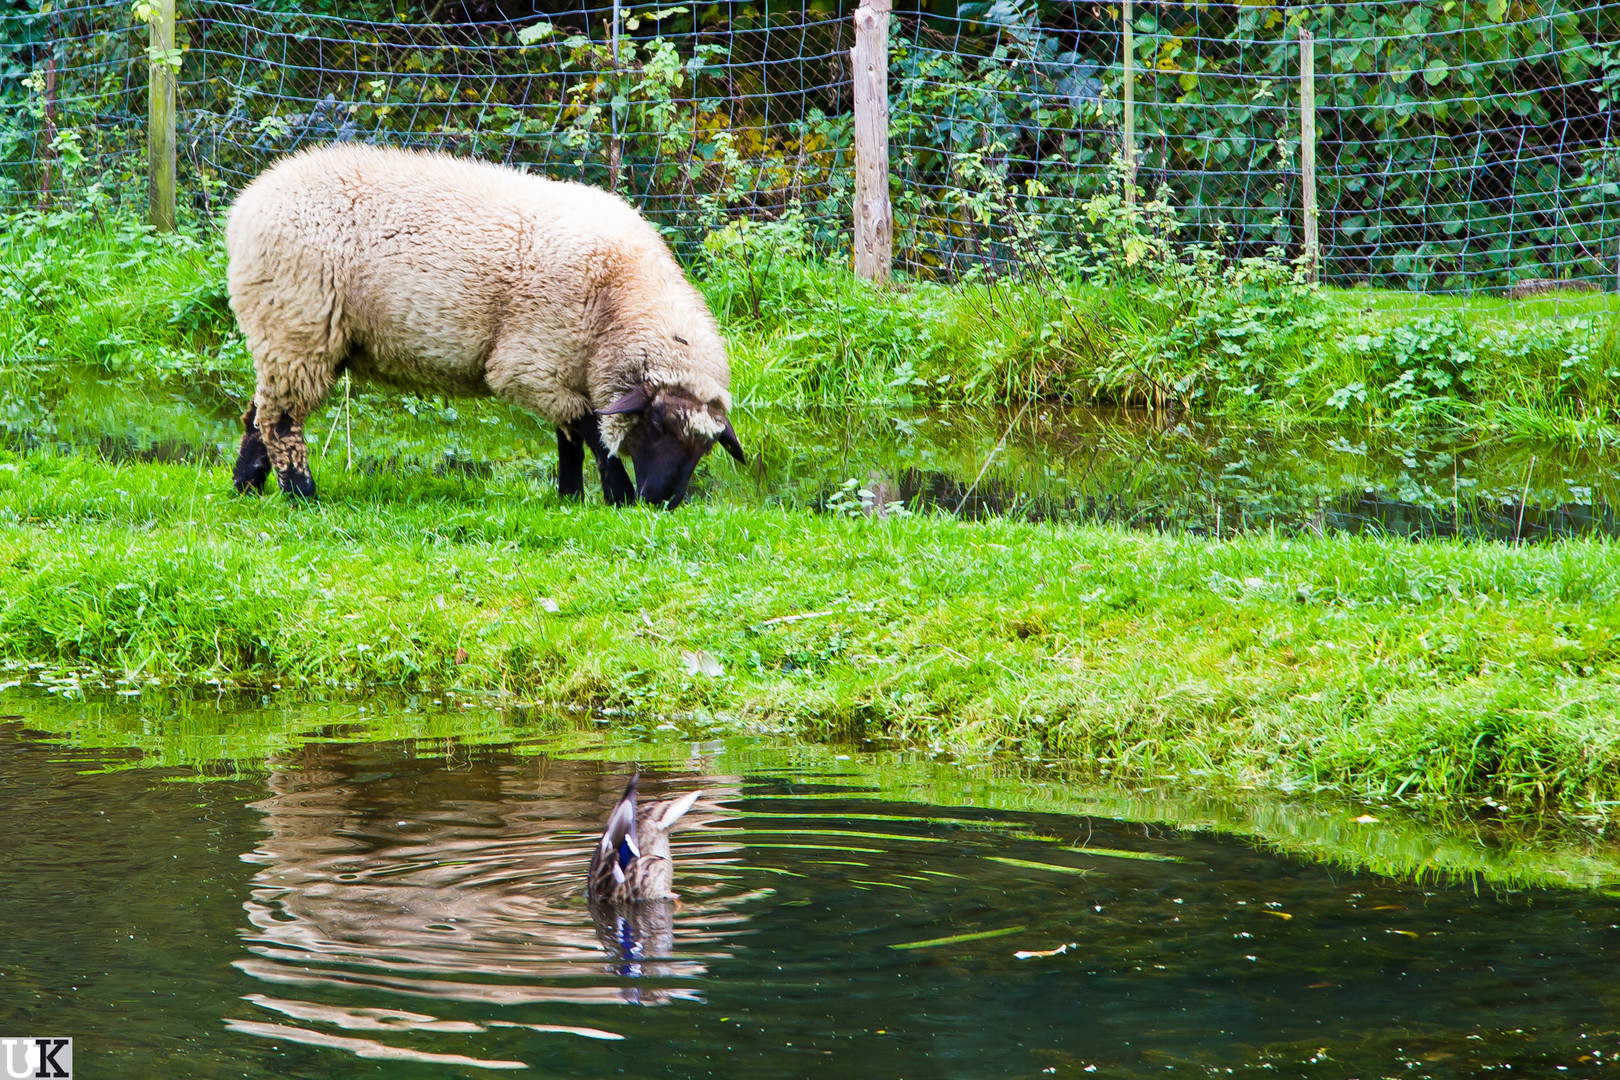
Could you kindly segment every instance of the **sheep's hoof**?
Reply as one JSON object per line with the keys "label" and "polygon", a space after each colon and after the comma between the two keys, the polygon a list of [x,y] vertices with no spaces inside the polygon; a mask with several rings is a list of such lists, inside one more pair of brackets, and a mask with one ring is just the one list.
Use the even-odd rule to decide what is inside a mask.
{"label": "sheep's hoof", "polygon": [[262,442],[255,431],[245,437],[233,473],[233,483],[238,494],[245,494],[251,491],[256,494],[262,493],[271,470],[271,464]]}
{"label": "sheep's hoof", "polygon": [[282,492],[292,501],[297,502],[314,503],[318,501],[315,486],[312,479],[307,473],[303,474],[279,474],[278,479]]}
{"label": "sheep's hoof", "polygon": [[607,458],[600,465],[599,470],[604,500],[610,506],[625,506],[634,504],[637,500],[636,490],[626,471],[622,462],[615,458]]}

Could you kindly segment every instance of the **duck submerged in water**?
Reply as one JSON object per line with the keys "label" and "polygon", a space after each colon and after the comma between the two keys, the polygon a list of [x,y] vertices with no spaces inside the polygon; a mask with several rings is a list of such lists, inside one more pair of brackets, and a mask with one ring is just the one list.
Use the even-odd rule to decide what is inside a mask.
{"label": "duck submerged in water", "polygon": [[673,900],[673,866],[669,843],[669,830],[694,804],[701,792],[690,792],[674,800],[637,806],[638,773],[630,779],[622,796],[610,814],[603,835],[593,854],[587,881],[587,897],[594,903],[618,904],[654,900]]}

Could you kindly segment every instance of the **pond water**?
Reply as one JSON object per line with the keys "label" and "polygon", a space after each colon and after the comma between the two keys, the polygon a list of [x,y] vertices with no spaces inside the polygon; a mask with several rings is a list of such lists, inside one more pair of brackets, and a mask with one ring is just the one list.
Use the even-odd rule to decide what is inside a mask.
{"label": "pond water", "polygon": [[888,505],[945,512],[968,518],[1002,515],[1038,520],[1107,522],[1143,529],[1224,536],[1260,530],[1294,533],[1387,533],[1416,539],[1451,536],[1503,540],[1620,533],[1620,492],[1614,455],[1437,434],[1411,435],[1313,426],[1281,430],[1162,418],[1140,412],[1049,409],[851,416],[755,414],[743,426],[760,458],[747,475],[709,462],[700,490],[710,498],[772,502],[852,513],[881,514]]}
{"label": "pond water", "polygon": [[[832,751],[764,755],[703,743],[668,744],[642,774],[647,796],[704,792],[674,842],[680,906],[641,925],[646,955],[627,958],[585,905],[581,889],[591,843],[630,771],[632,750],[554,737],[436,737],[368,742],[329,724],[241,761],[163,765],[196,725],[124,711],[122,721],[11,701],[0,750],[0,1034],[71,1034],[84,1075],[460,1077],[510,1069],[557,1077],[908,1077],[1241,1075],[1419,1077],[1596,1075],[1620,1049],[1620,898],[1599,892],[1380,876],[1286,856],[1240,836],[1111,816],[1007,809],[995,796],[925,800],[892,791],[879,767],[850,773]],[[106,746],[121,723],[144,752]]]}

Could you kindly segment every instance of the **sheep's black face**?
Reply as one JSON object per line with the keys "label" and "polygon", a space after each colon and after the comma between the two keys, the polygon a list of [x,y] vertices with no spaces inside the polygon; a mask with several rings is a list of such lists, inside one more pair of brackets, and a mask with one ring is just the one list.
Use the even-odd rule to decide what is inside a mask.
{"label": "sheep's black face", "polygon": [[696,465],[708,448],[695,449],[682,440],[663,434],[651,439],[643,438],[631,452],[638,497],[643,501],[673,509],[684,501]]}
{"label": "sheep's black face", "polygon": [[634,468],[638,498],[672,510],[684,501],[693,472],[701,459],[718,441],[740,464],[747,461],[739,442],[723,411],[716,405],[699,402],[677,390],[636,388],[599,414],[638,413],[638,421],[621,442],[621,451],[629,454]]}

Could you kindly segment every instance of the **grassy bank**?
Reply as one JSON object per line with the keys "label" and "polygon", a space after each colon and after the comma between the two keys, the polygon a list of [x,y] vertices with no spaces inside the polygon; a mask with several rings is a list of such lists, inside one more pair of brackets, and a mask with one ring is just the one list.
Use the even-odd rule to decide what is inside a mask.
{"label": "grassy bank", "polygon": [[1349,794],[1609,816],[1620,793],[1619,553],[1598,540],[1522,548],[1340,539],[1213,541],[926,516],[886,520],[699,505],[672,515],[556,504],[545,476],[514,469],[483,479],[328,474],[318,509],[229,496],[225,470],[197,465],[128,465],[34,455],[0,463],[0,652],[24,679],[100,672],[135,688],[153,681],[287,686],[463,688],[660,719],[695,735],[732,729],[888,739],[959,753],[1001,752],[1071,761],[1097,777],[1337,788]]}
{"label": "grassy bank", "polygon": [[[866,408],[1005,405],[1016,409],[1033,400],[1104,404],[1172,403],[1183,414],[1288,423],[1327,421],[1394,430],[1466,430],[1588,448],[1620,445],[1620,304],[1607,295],[1459,299],[1305,287],[1287,265],[1178,262],[1168,254],[1151,270],[1124,275],[1102,262],[1066,280],[1038,273],[1024,282],[905,283],[890,292],[874,289],[841,268],[815,261],[791,222],[719,233],[693,271],[723,323],[732,352],[737,398],[748,406]],[[221,417],[239,413],[251,389],[251,365],[224,300],[224,255],[214,234],[151,236],[134,222],[38,221],[19,217],[0,236],[0,366],[8,398],[0,423],[10,428],[89,427],[128,404],[167,421],[175,439],[204,434],[178,412],[181,404]],[[81,380],[87,370],[116,394],[64,418],[36,404],[62,378]],[[397,409],[398,396],[374,397],[361,388],[359,409]]]}
{"label": "grassy bank", "polygon": [[727,258],[710,261],[699,270],[710,301],[726,323],[743,400],[790,406],[1019,406],[1031,401],[1166,406],[1179,415],[1271,424],[1348,423],[1371,429],[1465,431],[1586,448],[1620,447],[1620,298],[1606,294],[1458,298],[1308,286],[1286,263],[1192,268],[1167,260],[1164,273],[1113,277],[1099,270],[1061,279],[1037,276],[1026,282],[905,283],[881,293],[839,267],[775,259],[751,264]]}

